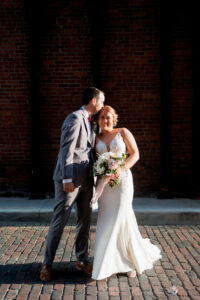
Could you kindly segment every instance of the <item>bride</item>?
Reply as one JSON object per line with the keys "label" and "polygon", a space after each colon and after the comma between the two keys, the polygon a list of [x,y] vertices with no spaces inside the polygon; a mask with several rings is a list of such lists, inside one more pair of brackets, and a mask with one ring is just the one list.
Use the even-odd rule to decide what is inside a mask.
{"label": "bride", "polygon": [[[117,273],[126,273],[130,277],[136,277],[136,271],[140,274],[147,269],[151,269],[155,261],[161,258],[160,249],[151,243],[149,239],[143,239],[139,231],[135,215],[132,208],[133,190],[133,181],[130,169],[139,159],[139,152],[134,137],[128,129],[124,128],[114,128],[117,123],[117,115],[114,109],[110,106],[104,106],[99,115],[98,122],[102,133],[97,136],[95,149],[98,155],[110,151],[120,153],[126,153],[126,157],[125,166],[117,169],[114,176],[120,180],[117,186],[111,187],[107,183],[98,201],[99,210],[98,214],[94,253],[94,260],[93,265],[92,278],[96,280],[100,280]],[[113,177],[109,179],[112,181]]]}

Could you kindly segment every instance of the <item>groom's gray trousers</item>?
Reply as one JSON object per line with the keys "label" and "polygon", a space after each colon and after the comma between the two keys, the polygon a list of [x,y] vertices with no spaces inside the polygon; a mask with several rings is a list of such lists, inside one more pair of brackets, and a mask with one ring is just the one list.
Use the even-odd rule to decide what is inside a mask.
{"label": "groom's gray trousers", "polygon": [[53,214],[50,225],[46,243],[46,247],[44,259],[44,264],[51,265],[53,261],[65,226],[69,218],[72,207],[76,202],[76,231],[75,246],[76,256],[78,260],[82,261],[87,260],[88,256],[88,245],[89,233],[91,214],[90,201],[92,197],[93,191],[93,185],[89,182],[84,186],[80,186],[75,188],[74,192],[69,193],[63,192],[63,186],[62,182],[58,182],[54,181],[55,185],[55,204]]}

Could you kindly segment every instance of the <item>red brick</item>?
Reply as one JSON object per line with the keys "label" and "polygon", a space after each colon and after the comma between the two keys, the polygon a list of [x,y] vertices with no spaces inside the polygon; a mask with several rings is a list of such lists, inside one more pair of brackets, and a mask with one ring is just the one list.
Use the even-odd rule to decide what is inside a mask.
{"label": "red brick", "polygon": [[109,296],[111,297],[114,296],[112,297],[116,296],[119,296],[119,288],[117,287],[109,287],[108,292],[109,290]]}
{"label": "red brick", "polygon": [[142,297],[142,293],[140,289],[141,288],[136,287],[132,287],[131,289],[132,295],[133,297],[137,297],[138,296]]}
{"label": "red brick", "polygon": [[[100,69],[101,85],[106,94],[106,103],[114,106],[119,114],[119,126],[129,128],[133,133],[137,141],[142,159],[136,164],[134,175],[136,184],[135,191],[135,196],[149,195],[160,190],[160,26],[159,19],[160,11],[156,1],[120,1],[105,1],[103,8],[103,13],[100,42]],[[81,94],[85,87],[93,85],[94,79],[93,63],[94,59],[94,53],[90,7],[87,2],[73,1],[50,1],[41,14],[42,25],[38,39],[40,43],[40,95],[41,101],[38,106],[42,136],[38,141],[40,152],[42,178],[46,187],[50,187],[52,183],[51,175],[59,147],[60,129],[63,120],[68,113],[80,107],[81,103]],[[0,96],[1,114],[0,131],[1,172],[0,183],[1,190],[21,191],[31,191],[31,104],[30,36],[24,0],[15,1],[2,1],[0,21],[1,25],[0,36],[3,37],[0,52],[2,58],[1,62],[0,83],[1,89]],[[175,191],[181,193],[184,186],[191,186],[192,145],[191,141],[192,131],[192,63],[191,28],[186,9],[183,5],[181,10],[173,9],[174,21],[170,24],[172,33],[171,40],[171,87],[170,91],[171,99],[171,163],[172,187]]]}
{"label": "red brick", "polygon": [[187,296],[188,295],[187,292],[183,287],[178,286],[176,287],[178,291],[177,295],[178,294],[180,296]]}
{"label": "red brick", "polygon": [[42,294],[42,296],[41,294],[39,300],[50,300],[50,295],[46,294]]}

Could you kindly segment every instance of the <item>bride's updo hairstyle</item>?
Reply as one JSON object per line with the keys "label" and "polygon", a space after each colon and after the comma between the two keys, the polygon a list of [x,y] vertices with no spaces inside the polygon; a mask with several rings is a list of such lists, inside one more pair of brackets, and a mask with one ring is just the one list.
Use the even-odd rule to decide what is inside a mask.
{"label": "bride's updo hairstyle", "polygon": [[113,126],[114,128],[117,124],[118,118],[118,116],[115,110],[115,109],[108,105],[105,105],[101,110],[98,117],[101,116],[99,115],[105,111],[111,113],[113,117]]}

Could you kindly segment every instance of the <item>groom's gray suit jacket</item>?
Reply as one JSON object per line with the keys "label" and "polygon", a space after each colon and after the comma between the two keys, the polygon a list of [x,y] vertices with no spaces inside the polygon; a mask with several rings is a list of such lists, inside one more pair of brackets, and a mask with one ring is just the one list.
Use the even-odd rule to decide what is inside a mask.
{"label": "groom's gray suit jacket", "polygon": [[87,117],[87,112],[82,108],[67,116],[63,123],[61,131],[60,148],[53,176],[54,181],[60,182],[64,179],[71,179],[75,186],[85,185],[88,181],[93,179],[89,177],[92,166],[93,160],[93,152],[94,140],[95,138],[94,133],[91,129]]}

